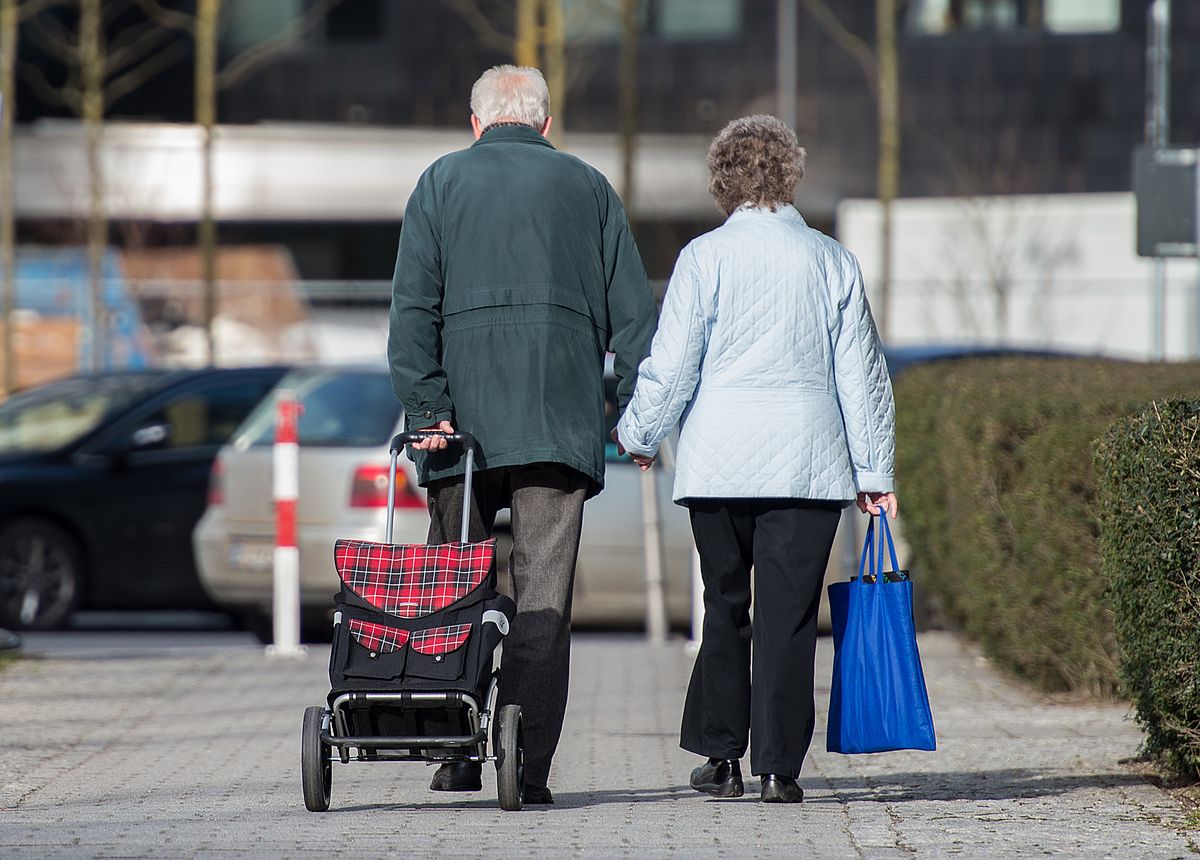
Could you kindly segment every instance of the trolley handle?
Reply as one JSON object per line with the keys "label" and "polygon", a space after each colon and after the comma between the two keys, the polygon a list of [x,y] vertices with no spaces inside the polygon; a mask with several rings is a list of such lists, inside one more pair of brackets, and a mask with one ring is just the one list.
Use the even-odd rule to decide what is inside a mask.
{"label": "trolley handle", "polygon": [[464,451],[470,453],[478,452],[478,443],[473,435],[464,431],[449,433],[431,428],[429,429],[404,432],[393,437],[390,444],[390,452],[400,452],[406,444],[418,443],[429,437],[437,437],[444,438],[448,441],[462,444]]}
{"label": "trolley handle", "polygon": [[442,437],[449,441],[461,444],[466,454],[464,498],[460,532],[460,542],[464,543],[468,542],[472,492],[472,482],[478,443],[474,436],[464,431],[449,433],[437,430],[420,430],[400,433],[393,437],[389,448],[390,460],[389,466],[385,539],[387,544],[392,544],[395,501],[395,493],[397,464],[399,453],[406,444],[416,443],[431,436]]}

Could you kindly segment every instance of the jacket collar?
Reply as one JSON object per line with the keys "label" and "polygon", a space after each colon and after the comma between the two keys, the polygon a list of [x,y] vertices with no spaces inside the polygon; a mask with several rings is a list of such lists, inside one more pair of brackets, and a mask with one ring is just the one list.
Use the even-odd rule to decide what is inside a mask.
{"label": "jacket collar", "polygon": [[552,144],[535,129],[526,125],[499,125],[486,130],[481,138],[473,143],[472,147],[501,142],[514,143],[529,143],[554,148]]}
{"label": "jacket collar", "polygon": [[789,204],[781,206],[774,212],[764,206],[758,207],[747,204],[743,204],[733,211],[727,218],[727,223],[746,218],[761,217],[781,218],[785,220],[794,221],[806,226],[807,224],[803,217],[793,205]]}

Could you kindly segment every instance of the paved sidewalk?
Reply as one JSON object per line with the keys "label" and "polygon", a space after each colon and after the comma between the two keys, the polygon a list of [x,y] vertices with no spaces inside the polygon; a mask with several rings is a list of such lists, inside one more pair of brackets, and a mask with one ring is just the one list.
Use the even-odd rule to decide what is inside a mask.
{"label": "paved sidewalk", "polygon": [[[47,657],[23,661],[0,674],[4,742],[0,746],[0,857],[31,857],[581,856],[612,857],[702,856],[909,857],[965,856],[1180,857],[1194,852],[1188,835],[1175,829],[1183,815],[1172,799],[1117,763],[1136,751],[1140,736],[1122,707],[1042,705],[1008,684],[948,634],[925,634],[921,642],[941,748],[938,752],[846,757],[824,753],[822,724],[801,780],[807,801],[795,806],[761,805],[754,779],[741,801],[713,801],[685,787],[694,758],[676,748],[678,721],[691,658],[681,642],[656,650],[631,637],[577,636],[567,729],[551,781],[558,804],[505,814],[498,809],[490,773],[482,794],[440,795],[426,790],[433,769],[405,763],[334,765],[333,808],[313,815],[302,807],[298,766],[302,707],[320,701],[326,689],[324,648],[300,662],[272,662],[251,646]],[[830,641],[822,639],[818,679],[830,675]]]}

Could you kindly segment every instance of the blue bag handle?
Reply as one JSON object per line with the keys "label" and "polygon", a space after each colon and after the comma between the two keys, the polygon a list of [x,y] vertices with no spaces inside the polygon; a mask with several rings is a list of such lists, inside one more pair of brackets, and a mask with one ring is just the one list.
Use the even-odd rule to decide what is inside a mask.
{"label": "blue bag handle", "polygon": [[[889,553],[893,572],[900,572],[900,567],[893,539],[888,522],[887,512],[883,511],[878,516],[881,523],[881,533],[878,543],[877,582],[883,582],[884,548],[885,540]],[[872,521],[876,518],[872,516]]]}
{"label": "blue bag handle", "polygon": [[865,582],[864,577],[864,573],[875,574],[875,559],[873,554],[874,542],[874,517],[870,517],[869,521],[859,565],[857,581],[861,584]]}

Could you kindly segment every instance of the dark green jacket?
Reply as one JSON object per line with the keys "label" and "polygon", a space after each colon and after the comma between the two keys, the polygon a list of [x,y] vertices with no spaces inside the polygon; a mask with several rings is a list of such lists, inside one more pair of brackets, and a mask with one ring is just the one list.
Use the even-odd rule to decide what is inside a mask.
{"label": "dark green jacket", "polygon": [[[619,407],[623,411],[632,393],[637,365],[647,352],[656,321],[654,299],[620,199],[601,173],[577,158],[558,151],[532,127],[504,125],[491,128],[469,148],[440,158],[422,174],[406,208],[393,284],[388,352],[393,386],[404,407],[409,430],[446,420],[479,438],[481,469],[550,461],[566,464],[603,485],[604,402],[602,377],[605,351],[614,351]],[[422,484],[464,471],[458,456],[448,451],[417,459]]]}

